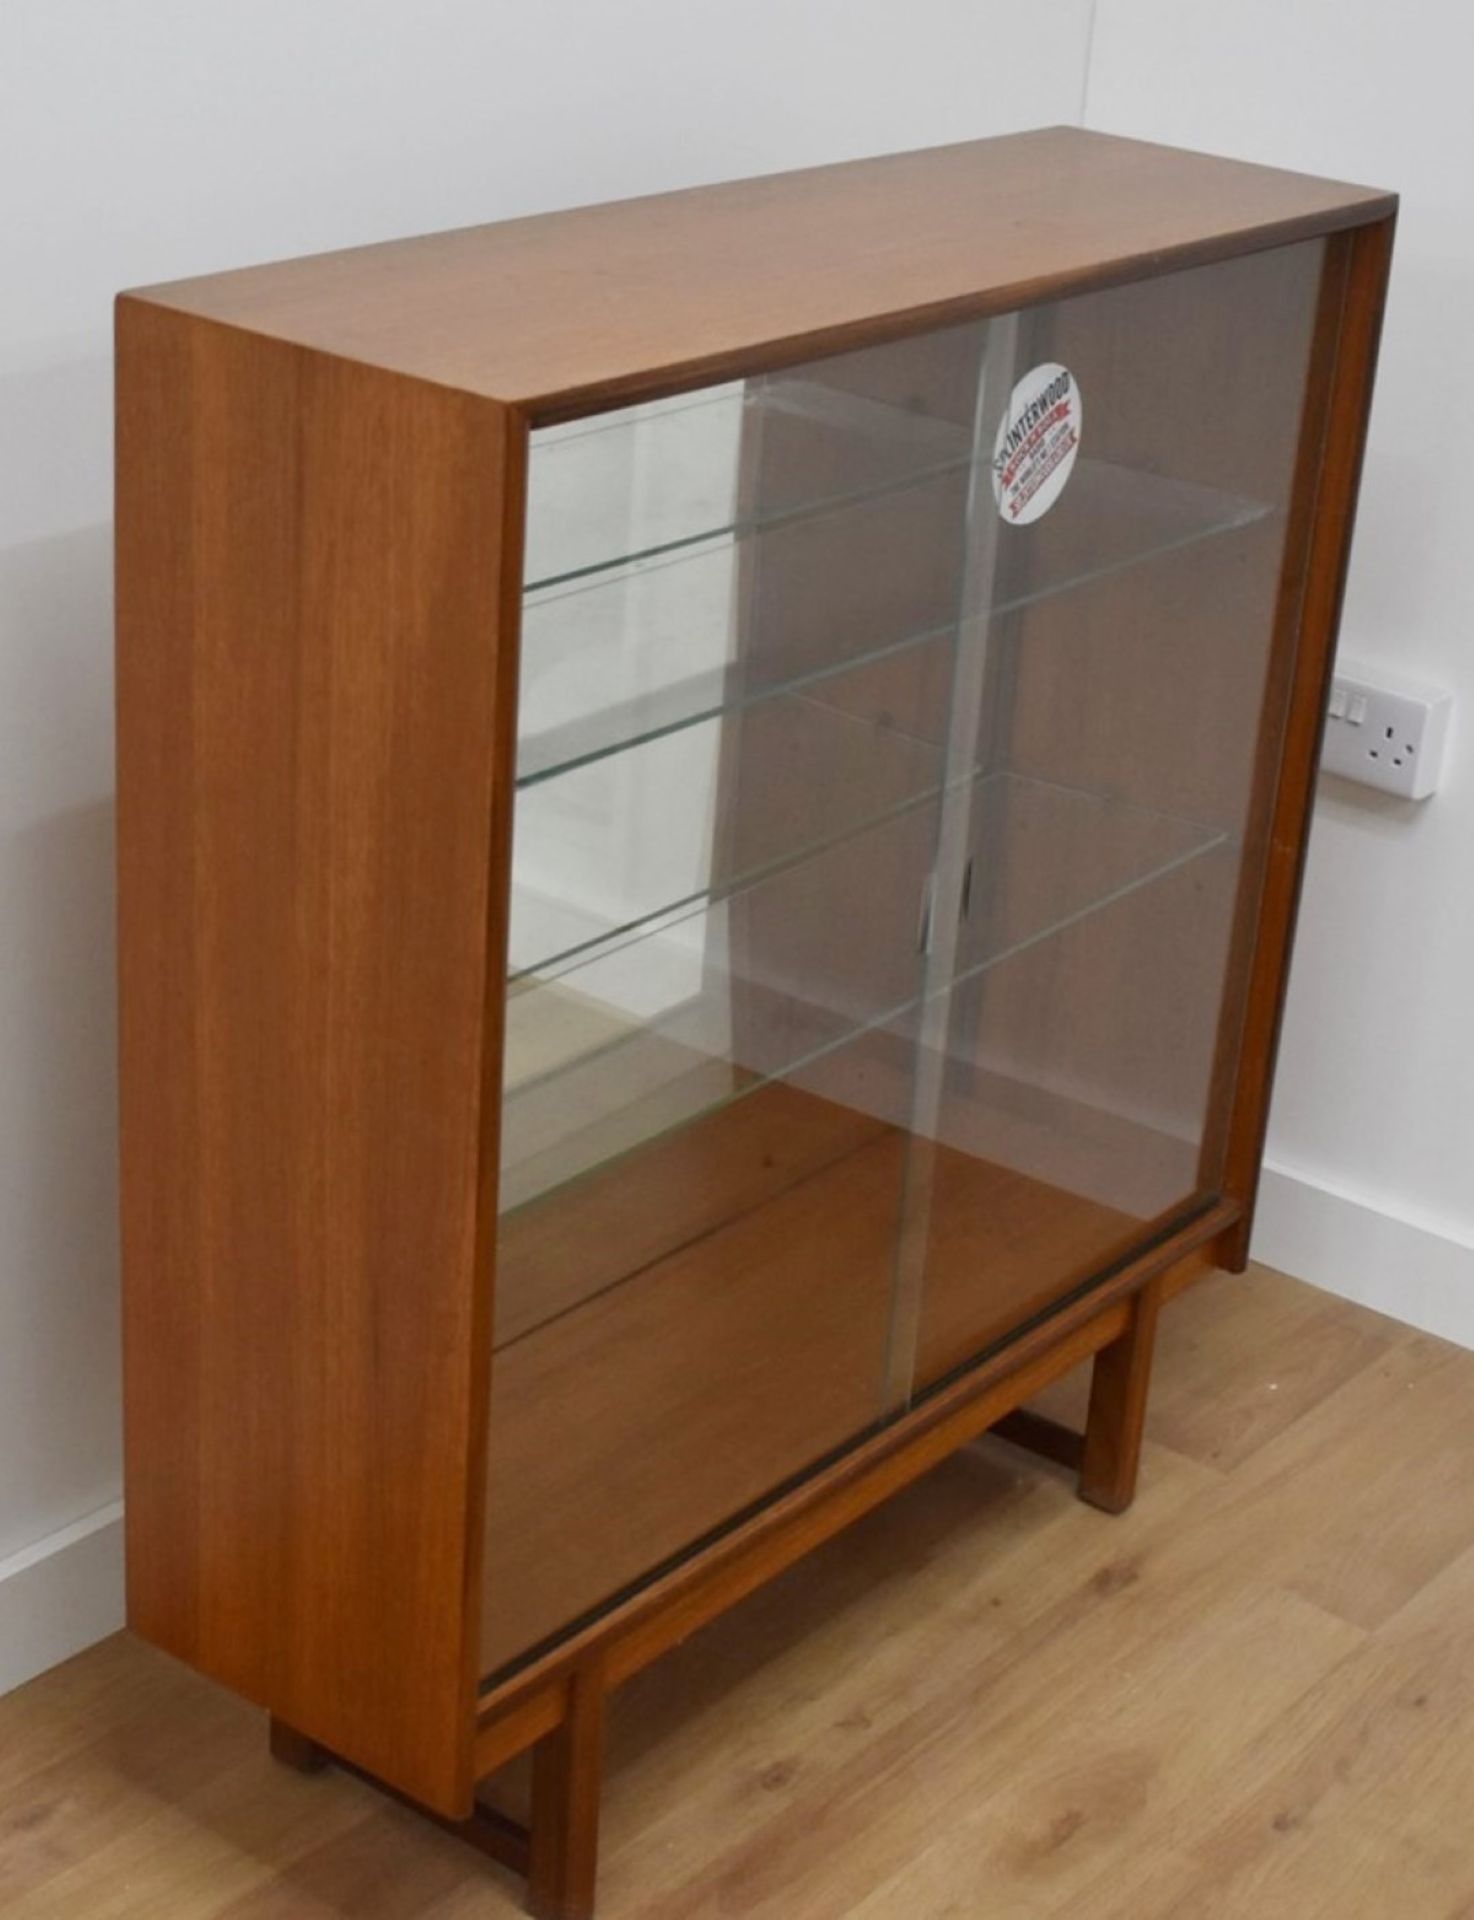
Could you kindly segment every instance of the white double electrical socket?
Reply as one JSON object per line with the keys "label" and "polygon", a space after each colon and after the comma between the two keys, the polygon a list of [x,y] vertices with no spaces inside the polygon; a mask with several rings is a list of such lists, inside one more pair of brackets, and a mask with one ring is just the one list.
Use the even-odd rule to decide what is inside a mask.
{"label": "white double electrical socket", "polygon": [[1438,785],[1452,702],[1447,692],[1378,667],[1365,669],[1350,661],[1340,663],[1333,680],[1320,766],[1322,771],[1417,801],[1429,797]]}

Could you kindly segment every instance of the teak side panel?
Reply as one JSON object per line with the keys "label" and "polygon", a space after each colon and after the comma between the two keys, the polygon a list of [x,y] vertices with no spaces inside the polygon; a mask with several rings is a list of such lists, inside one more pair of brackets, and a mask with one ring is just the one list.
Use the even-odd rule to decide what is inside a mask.
{"label": "teak side panel", "polygon": [[1206,1175],[1216,1168],[1226,1172],[1227,1146],[1242,1077],[1248,1065],[1242,1047],[1244,1021],[1251,993],[1260,909],[1264,895],[1270,834],[1291,707],[1309,548],[1315,525],[1329,405],[1336,371],[1350,254],[1356,243],[1355,232],[1329,237],[1324,245],[1309,363],[1302,391],[1296,461],[1288,504],[1267,671],[1254,737],[1255,769],[1243,831],[1244,854],[1237,887],[1228,974],[1229,988],[1220,1011],[1209,1112],[1210,1123],[1202,1144],[1200,1166]]}
{"label": "teak side panel", "polygon": [[1326,292],[1342,289],[1339,326],[1332,348],[1329,314],[1318,328],[1317,352],[1330,360],[1312,367],[1306,426],[1321,443],[1318,463],[1310,446],[1296,481],[1302,495],[1293,508],[1305,567],[1296,628],[1287,609],[1278,641],[1293,640],[1290,694],[1277,773],[1269,804],[1268,843],[1262,854],[1262,884],[1252,927],[1253,959],[1242,1007],[1234,1011],[1239,1025],[1237,1064],[1227,1128],[1223,1190],[1241,1204],[1241,1216],[1225,1247],[1225,1265],[1238,1272],[1248,1261],[1298,909],[1312,822],[1316,777],[1349,562],[1395,233],[1395,219],[1387,218],[1339,238],[1327,249]]}
{"label": "teak side panel", "polygon": [[1376,219],[1393,210],[1394,197],[1366,188],[1063,126],[586,207],[246,269],[149,290],[153,299],[227,322],[488,395],[548,419],[969,318]]}
{"label": "teak side panel", "polygon": [[303,1733],[446,1814],[467,1810],[478,1554],[490,1300],[477,1224],[486,1180],[478,1060],[497,1051],[484,975],[503,905],[488,889],[505,836],[506,795],[492,768],[512,734],[511,645],[497,646],[503,525],[518,500],[520,443],[504,411],[487,403],[124,299],[118,313],[118,731],[123,1224],[130,1622],[142,1635],[265,1706]]}

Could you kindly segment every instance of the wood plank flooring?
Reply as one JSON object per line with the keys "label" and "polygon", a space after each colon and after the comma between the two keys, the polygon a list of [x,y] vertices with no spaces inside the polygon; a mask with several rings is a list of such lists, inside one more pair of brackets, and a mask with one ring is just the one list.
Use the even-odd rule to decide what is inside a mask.
{"label": "wood plank flooring", "polygon": [[[1209,1281],[1166,1311],[1139,1502],[1114,1521],[1077,1504],[1063,1474],[992,1440],[960,1456],[641,1677],[614,1702],[600,1903],[601,1920],[1049,1920],[1469,1920],[1474,1914],[1474,1357],[1263,1270]],[[489,1920],[521,1912],[519,1884],[351,1779],[294,1776],[268,1762],[264,1717],[121,1636],[0,1701],[0,1911],[10,1920]],[[1050,1410],[1078,1401],[1080,1382],[1064,1382]]]}

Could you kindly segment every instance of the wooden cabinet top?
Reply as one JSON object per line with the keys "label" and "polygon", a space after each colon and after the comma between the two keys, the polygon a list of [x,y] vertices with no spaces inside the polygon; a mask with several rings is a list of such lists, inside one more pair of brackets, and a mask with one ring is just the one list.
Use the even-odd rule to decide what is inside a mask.
{"label": "wooden cabinet top", "polygon": [[496,400],[547,421],[825,353],[1384,218],[1396,211],[1396,196],[1373,189],[1062,127],[639,198],[363,247],[169,284],[126,296]]}

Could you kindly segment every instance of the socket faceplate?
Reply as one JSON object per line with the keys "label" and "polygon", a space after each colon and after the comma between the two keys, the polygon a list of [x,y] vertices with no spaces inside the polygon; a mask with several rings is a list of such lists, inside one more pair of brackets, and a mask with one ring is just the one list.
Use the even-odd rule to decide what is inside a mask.
{"label": "socket faceplate", "polygon": [[1417,801],[1429,797],[1438,786],[1452,700],[1448,692],[1380,668],[1364,668],[1348,660],[1339,667],[1333,679],[1320,770]]}

